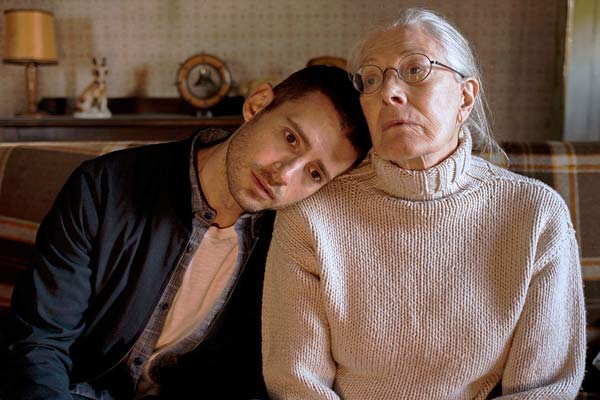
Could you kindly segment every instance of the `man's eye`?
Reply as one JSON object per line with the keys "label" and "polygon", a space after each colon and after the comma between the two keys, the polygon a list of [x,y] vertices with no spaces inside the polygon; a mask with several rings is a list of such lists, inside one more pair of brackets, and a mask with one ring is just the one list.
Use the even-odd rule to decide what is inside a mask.
{"label": "man's eye", "polygon": [[297,141],[296,137],[291,133],[287,132],[285,137],[287,142],[291,144],[295,144]]}
{"label": "man's eye", "polygon": [[321,182],[322,180],[322,176],[320,172],[316,169],[313,169],[309,171],[312,179],[316,182]]}

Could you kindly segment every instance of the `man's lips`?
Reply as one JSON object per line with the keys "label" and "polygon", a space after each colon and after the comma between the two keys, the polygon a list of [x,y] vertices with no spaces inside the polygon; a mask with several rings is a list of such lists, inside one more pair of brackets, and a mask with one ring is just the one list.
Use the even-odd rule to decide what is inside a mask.
{"label": "man's lips", "polygon": [[256,173],[252,172],[252,175],[255,181],[255,185],[260,194],[264,197],[269,198],[273,200],[275,200],[275,196],[273,191],[270,186],[263,177]]}
{"label": "man's lips", "polygon": [[406,126],[415,125],[417,124],[409,120],[399,119],[395,120],[392,120],[388,121],[383,124],[383,131],[385,131],[391,128],[398,126]]}

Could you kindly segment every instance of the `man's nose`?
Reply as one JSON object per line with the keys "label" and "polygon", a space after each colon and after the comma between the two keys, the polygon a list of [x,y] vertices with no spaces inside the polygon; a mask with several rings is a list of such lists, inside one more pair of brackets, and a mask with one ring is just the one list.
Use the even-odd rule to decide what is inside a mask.
{"label": "man's nose", "polygon": [[406,104],[407,100],[405,87],[407,84],[401,79],[400,79],[396,70],[389,68],[384,72],[383,82],[380,91],[380,95],[384,103],[389,104]]}
{"label": "man's nose", "polygon": [[299,158],[295,158],[282,161],[278,161],[274,163],[271,173],[271,184],[275,186],[285,186],[290,184],[294,177],[294,175],[302,171],[303,167],[302,159],[298,157]]}

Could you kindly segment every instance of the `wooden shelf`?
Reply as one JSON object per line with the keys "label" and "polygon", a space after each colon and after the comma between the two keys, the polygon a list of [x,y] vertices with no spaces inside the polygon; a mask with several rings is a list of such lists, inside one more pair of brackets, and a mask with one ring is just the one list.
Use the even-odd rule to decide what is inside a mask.
{"label": "wooden shelf", "polygon": [[188,115],[172,114],[115,114],[112,118],[102,119],[83,119],[70,116],[57,116],[51,115],[38,118],[24,117],[5,118],[0,120],[0,142],[45,141],[113,141],[146,140],[176,140],[188,137],[197,130],[211,127],[234,131],[243,123],[243,117],[239,115],[208,117],[196,117]]}

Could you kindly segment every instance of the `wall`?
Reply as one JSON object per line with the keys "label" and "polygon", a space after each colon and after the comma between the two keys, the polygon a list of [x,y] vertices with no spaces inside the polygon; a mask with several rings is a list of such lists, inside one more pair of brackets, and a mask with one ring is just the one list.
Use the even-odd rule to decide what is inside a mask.
{"label": "wall", "polygon": [[572,16],[571,44],[569,53],[567,57],[568,72],[566,80],[566,87],[567,91],[565,117],[565,138],[572,140],[600,140],[600,0],[575,0]]}
{"label": "wall", "polygon": [[[91,81],[90,60],[94,55],[107,57],[110,68],[109,97],[137,95],[157,97],[178,97],[174,82],[179,64],[192,55],[201,52],[213,53],[227,62],[237,83],[267,75],[285,75],[305,65],[308,59],[321,55],[346,56],[350,47],[368,28],[373,21],[395,14],[401,7],[419,5],[437,9],[456,23],[473,43],[480,57],[495,119],[494,127],[497,138],[505,140],[540,140],[560,137],[562,126],[562,79],[563,43],[566,8],[566,0],[431,0],[427,1],[373,0],[266,0],[260,1],[238,0],[106,0],[102,1],[54,0],[0,0],[0,9],[38,7],[55,12],[60,60],[59,65],[42,67],[40,73],[40,97],[75,97]],[[23,66],[0,65],[0,116],[11,116],[26,106]],[[1,34],[0,51],[3,52],[4,30]]]}

